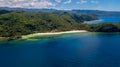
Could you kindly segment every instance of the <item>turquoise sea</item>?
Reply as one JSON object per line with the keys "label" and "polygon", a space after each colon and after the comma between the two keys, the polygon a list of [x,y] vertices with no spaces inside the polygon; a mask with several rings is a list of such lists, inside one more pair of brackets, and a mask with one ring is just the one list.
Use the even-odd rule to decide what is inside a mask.
{"label": "turquoise sea", "polygon": [[107,22],[112,23],[116,23],[120,22],[120,16],[115,17],[117,16],[108,16],[110,17],[106,16],[108,17],[99,17],[99,19],[94,21],[88,21],[84,23],[93,24],[102,23]]}
{"label": "turquoise sea", "polygon": [[75,33],[73,34],[68,34],[43,37],[36,37],[24,40],[8,41],[1,41],[0,44],[0,67],[120,67],[120,33]]}

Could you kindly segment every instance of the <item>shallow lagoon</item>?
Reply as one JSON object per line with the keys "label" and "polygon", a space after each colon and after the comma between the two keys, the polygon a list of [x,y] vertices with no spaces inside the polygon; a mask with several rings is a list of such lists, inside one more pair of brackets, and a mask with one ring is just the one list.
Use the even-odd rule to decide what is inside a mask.
{"label": "shallow lagoon", "polygon": [[53,36],[48,37],[48,36],[43,38],[39,37],[35,37],[30,39],[13,41],[4,41],[0,42],[0,67],[120,67],[120,33],[76,33],[73,34],[68,34]]}

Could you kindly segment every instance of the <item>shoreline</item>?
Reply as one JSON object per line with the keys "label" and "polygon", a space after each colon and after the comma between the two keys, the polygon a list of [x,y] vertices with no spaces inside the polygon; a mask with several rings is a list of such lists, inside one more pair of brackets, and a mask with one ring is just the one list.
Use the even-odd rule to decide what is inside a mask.
{"label": "shoreline", "polygon": [[72,30],[74,31],[70,31],[58,32],[52,32],[40,33],[35,33],[27,35],[24,35],[20,38],[23,39],[27,39],[33,37],[40,36],[44,35],[42,36],[47,35],[57,35],[61,34],[74,33],[87,32],[89,31],[83,30]]}

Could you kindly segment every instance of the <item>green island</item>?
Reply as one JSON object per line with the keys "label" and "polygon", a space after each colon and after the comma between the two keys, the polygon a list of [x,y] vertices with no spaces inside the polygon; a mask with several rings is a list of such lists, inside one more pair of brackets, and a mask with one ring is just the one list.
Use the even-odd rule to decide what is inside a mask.
{"label": "green island", "polygon": [[55,12],[51,13],[47,12],[33,12],[17,11],[12,11],[0,10],[0,39],[5,38],[9,39],[7,40],[12,40],[21,38],[24,35],[26,35],[34,33],[38,33],[55,32],[59,32],[75,30],[84,30],[92,32],[120,32],[120,23],[107,23],[91,24],[85,24],[84,21],[90,21],[99,19],[95,16],[90,14],[75,14],[67,12],[63,12],[59,13]]}

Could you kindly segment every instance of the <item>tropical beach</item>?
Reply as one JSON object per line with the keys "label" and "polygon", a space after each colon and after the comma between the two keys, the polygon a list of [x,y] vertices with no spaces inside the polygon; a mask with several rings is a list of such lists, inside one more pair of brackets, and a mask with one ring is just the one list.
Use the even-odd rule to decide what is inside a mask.
{"label": "tropical beach", "polygon": [[119,9],[120,4],[120,0],[0,0],[0,67],[120,67],[120,7]]}
{"label": "tropical beach", "polygon": [[40,33],[35,33],[27,35],[23,35],[22,38],[23,39],[27,39],[33,37],[39,36],[50,35],[57,35],[61,34],[74,33],[87,32],[89,31],[83,30],[72,30],[74,31],[70,31],[60,32],[52,32]]}

